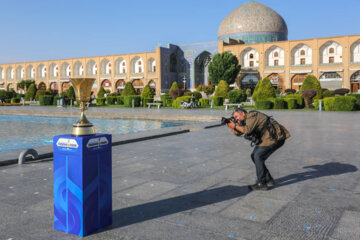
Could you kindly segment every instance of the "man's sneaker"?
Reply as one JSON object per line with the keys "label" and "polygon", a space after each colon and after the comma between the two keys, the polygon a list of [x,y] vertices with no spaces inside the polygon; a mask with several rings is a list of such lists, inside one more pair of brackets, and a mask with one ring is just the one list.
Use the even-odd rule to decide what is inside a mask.
{"label": "man's sneaker", "polygon": [[275,186],[275,182],[273,178],[270,179],[270,180],[266,182],[267,187],[274,187]]}
{"label": "man's sneaker", "polygon": [[265,191],[268,190],[267,184],[259,182],[258,182],[253,185],[249,185],[248,187],[249,189],[254,191],[257,190],[261,190]]}

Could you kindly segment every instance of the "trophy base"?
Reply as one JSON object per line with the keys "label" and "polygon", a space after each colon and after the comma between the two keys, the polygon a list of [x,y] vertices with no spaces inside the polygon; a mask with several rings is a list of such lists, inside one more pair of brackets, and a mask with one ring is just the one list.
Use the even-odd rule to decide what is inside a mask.
{"label": "trophy base", "polygon": [[75,123],[77,124],[73,124],[72,135],[77,136],[95,135],[95,130],[93,124],[79,124]]}

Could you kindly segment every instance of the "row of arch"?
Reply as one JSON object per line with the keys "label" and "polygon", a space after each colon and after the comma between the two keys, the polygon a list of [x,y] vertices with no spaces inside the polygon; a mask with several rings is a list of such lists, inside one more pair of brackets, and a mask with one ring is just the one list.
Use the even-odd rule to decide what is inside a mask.
{"label": "row of arch", "polygon": [[[340,44],[332,40],[327,42],[320,47],[319,54],[320,57],[319,62],[321,64],[341,64],[343,60],[342,56],[343,54],[343,48]],[[294,47],[291,51],[291,64],[295,66],[298,65],[312,65],[312,48],[306,44],[300,43]],[[266,65],[269,67],[284,66],[285,55],[284,51],[281,47],[273,46],[265,51]],[[242,62],[242,66],[245,68],[255,68],[259,66],[259,52],[253,48],[249,47],[244,50],[240,55],[240,58]],[[360,39],[351,45],[350,50],[350,63],[360,63]]]}
{"label": "row of arch", "polygon": [[[81,61],[76,61],[72,66],[67,62],[62,63],[60,67],[55,63],[51,63],[48,68],[45,64],[38,65],[36,71],[34,66],[30,65],[25,69],[21,65],[16,68],[16,80],[29,79],[35,79],[35,74],[37,74],[36,78],[39,79],[52,78],[62,77],[66,78],[70,77],[73,69],[73,77],[92,76],[96,76],[98,73],[98,67],[96,61],[91,59],[86,63],[86,67],[85,69]],[[128,69],[128,64],[125,59],[121,57],[115,60],[114,65],[112,65],[111,61],[105,58],[100,63],[100,75],[106,76],[107,75],[111,75],[114,67],[114,71],[115,75],[127,74],[130,71],[131,74],[141,74],[145,72],[144,65],[144,61],[141,57],[137,56],[132,58],[130,62],[130,69]],[[15,76],[15,69],[11,66],[6,69],[6,72],[0,65],[0,78],[1,80],[5,79],[5,73],[7,80],[14,80]],[[149,58],[147,61],[148,73],[156,73],[156,62],[154,58]]]}

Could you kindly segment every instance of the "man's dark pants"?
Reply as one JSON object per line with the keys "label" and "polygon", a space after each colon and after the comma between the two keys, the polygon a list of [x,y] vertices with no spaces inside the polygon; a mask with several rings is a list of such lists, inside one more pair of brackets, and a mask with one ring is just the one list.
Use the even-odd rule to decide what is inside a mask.
{"label": "man's dark pants", "polygon": [[265,161],[268,157],[285,143],[285,140],[279,140],[278,142],[270,146],[256,146],[253,151],[251,155],[252,160],[254,163],[256,167],[256,171],[257,177],[258,182],[265,183],[269,181],[272,178],[267,168],[266,169]]}

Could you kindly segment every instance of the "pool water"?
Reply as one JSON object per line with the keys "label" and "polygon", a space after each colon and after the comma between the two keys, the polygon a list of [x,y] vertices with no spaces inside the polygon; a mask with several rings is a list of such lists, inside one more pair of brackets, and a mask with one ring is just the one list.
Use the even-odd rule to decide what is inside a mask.
{"label": "pool water", "polygon": [[[52,144],[53,135],[68,134],[72,132],[72,124],[76,122],[79,118],[60,118],[44,117],[22,116],[14,116],[0,115],[0,152],[17,149],[34,147],[48,144]],[[96,133],[123,134],[154,129],[185,125],[184,122],[155,121],[151,120],[121,120],[99,119],[91,119],[90,121],[94,124]]]}

